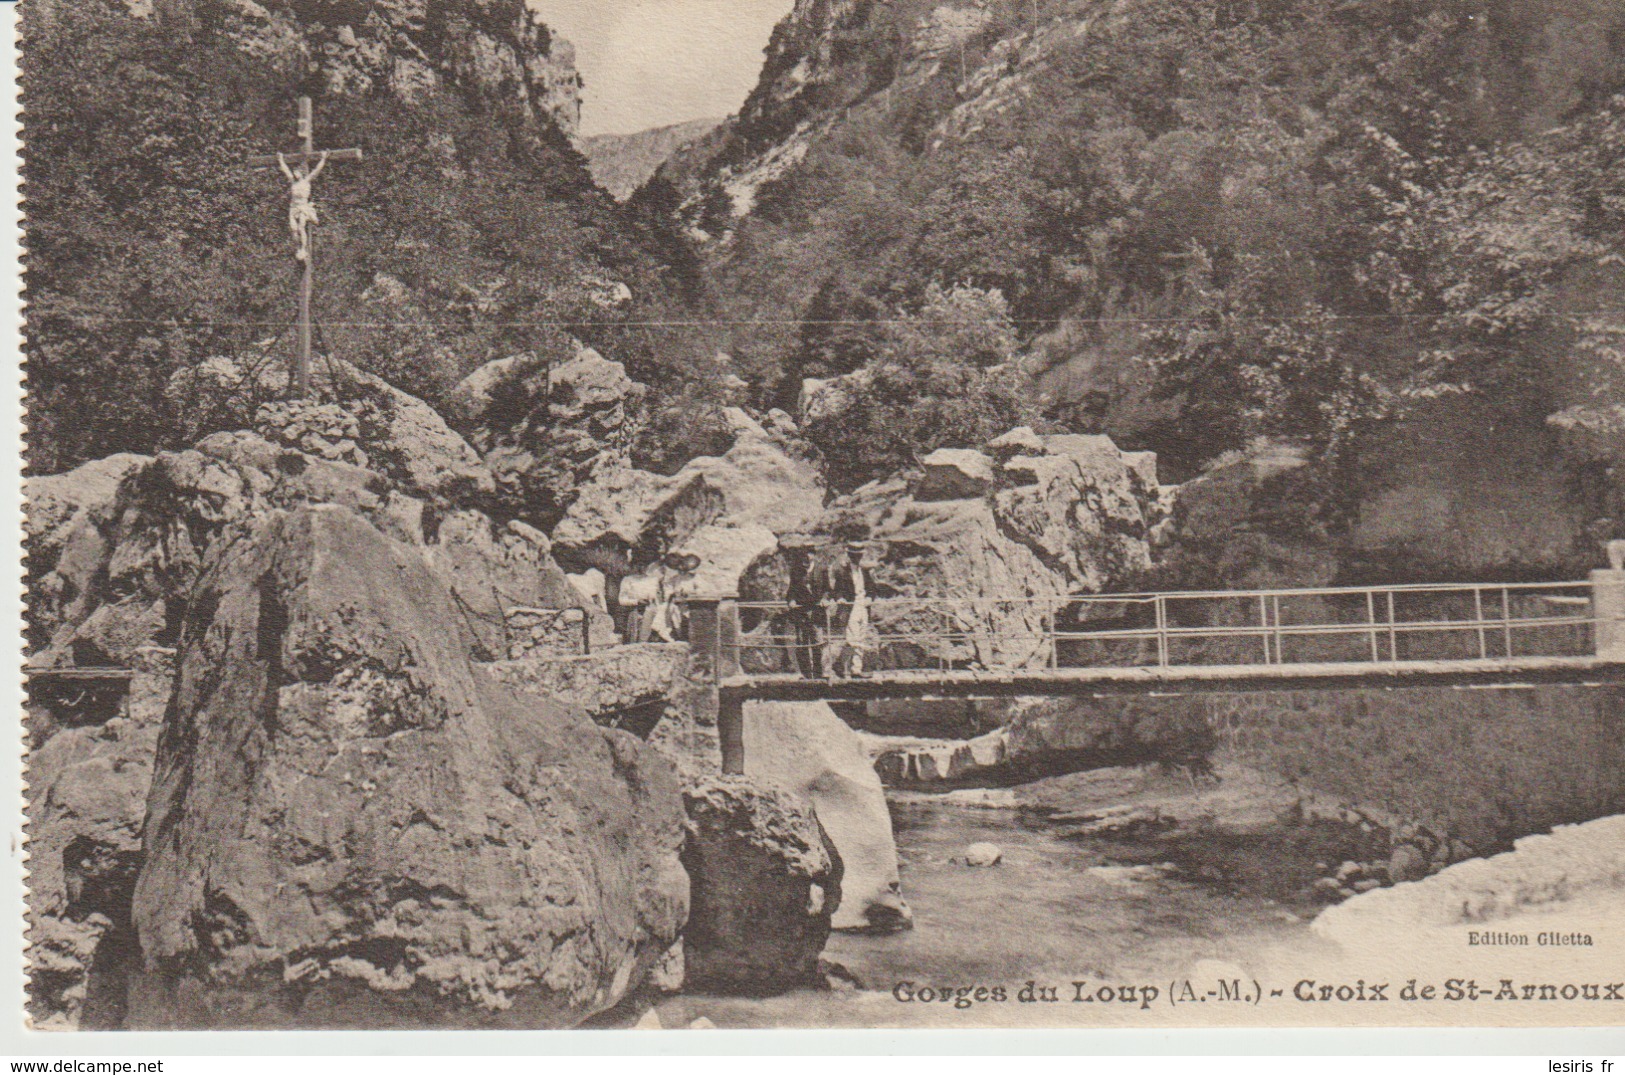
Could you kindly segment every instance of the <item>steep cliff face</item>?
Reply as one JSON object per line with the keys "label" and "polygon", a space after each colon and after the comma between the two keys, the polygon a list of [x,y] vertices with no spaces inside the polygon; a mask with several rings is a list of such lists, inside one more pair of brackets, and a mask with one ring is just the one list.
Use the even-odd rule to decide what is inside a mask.
{"label": "steep cliff face", "polygon": [[[1075,95],[1090,86],[1058,84],[1052,76],[1078,75],[1071,62],[1080,43],[1104,42],[1136,22],[1161,40],[1160,60],[1176,64],[1182,43],[1167,32],[1178,22],[1164,0],[799,0],[772,35],[760,81],[721,140],[700,159],[687,160],[669,177],[688,181],[690,192],[712,191],[729,179],[806,152],[794,147],[862,124],[861,109],[892,106],[908,96],[909,122],[931,121],[930,149],[940,151],[985,132],[994,137],[1025,101]],[[1625,61],[1618,39],[1625,17],[1610,0],[1487,0],[1455,5],[1397,4],[1392,11],[1349,15],[1345,26],[1388,37],[1392,44],[1420,52],[1442,38],[1466,77],[1444,90],[1479,137],[1497,139],[1539,134],[1601,103],[1625,81]],[[1217,62],[1226,63],[1227,32],[1245,24],[1266,35],[1290,32],[1304,17],[1292,4],[1241,4],[1204,16]],[[1164,69],[1171,110],[1181,109],[1180,96],[1202,88]],[[1108,63],[1091,72],[1104,84],[1117,80]],[[1314,57],[1315,65],[1334,66],[1330,57]]]}
{"label": "steep cliff face", "polygon": [[[373,0],[364,4],[325,0],[109,0],[95,1],[122,7],[129,15],[187,30],[210,24],[221,26],[247,52],[318,77],[328,93],[362,95],[380,91],[410,100],[445,85],[476,94],[489,106],[552,122],[573,136],[579,121],[581,84],[572,44],[556,36],[522,0]],[[30,13],[29,24],[35,29],[62,17],[68,7],[60,0],[43,0]]]}
{"label": "steep cliff face", "polygon": [[319,70],[329,93],[356,94],[384,91],[409,100],[444,85],[478,96],[493,111],[513,111],[534,121],[550,120],[572,136],[579,122],[581,81],[574,65],[574,47],[554,34],[521,0],[387,0],[363,5],[274,0],[265,6],[252,0],[229,0],[238,22],[233,31],[247,50]]}

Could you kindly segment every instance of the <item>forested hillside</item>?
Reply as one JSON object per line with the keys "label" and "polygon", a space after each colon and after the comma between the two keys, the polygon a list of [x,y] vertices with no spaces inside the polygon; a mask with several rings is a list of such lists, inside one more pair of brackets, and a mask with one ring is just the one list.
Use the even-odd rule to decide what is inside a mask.
{"label": "forested hillside", "polygon": [[490,360],[522,351],[573,355],[566,333],[599,347],[657,389],[656,410],[693,391],[687,372],[704,349],[687,328],[668,329],[658,339],[629,323],[684,320],[700,284],[669,222],[623,210],[594,185],[566,134],[580,105],[570,50],[514,0],[473,5],[440,0],[381,6],[191,0],[128,5],[114,0],[75,0],[69,18],[60,4],[43,0],[25,14],[29,459],[35,472],[57,471],[118,450],[146,452],[197,436],[196,415],[164,398],[171,372],[217,354],[250,364],[284,362],[290,345],[298,269],[287,233],[287,186],[277,169],[252,170],[248,158],[295,145],[294,102],[299,93],[315,96],[319,145],[364,148],[365,164],[333,164],[318,180],[318,349],[346,358],[435,403],[461,376]]}
{"label": "forested hillside", "polygon": [[656,182],[703,234],[716,294],[740,327],[728,347],[765,404],[792,407],[804,380],[866,371],[863,406],[812,434],[844,486],[883,474],[912,453],[960,441],[1022,409],[1060,429],[1108,432],[1128,446],[1158,450],[1169,474],[1186,477],[1263,437],[1293,442],[1313,460],[1327,525],[1379,545],[1416,541],[1407,513],[1440,530],[1500,527],[1500,546],[1460,552],[1485,570],[1549,569],[1595,555],[1594,538],[1618,512],[1625,316],[1625,9],[1610,0],[1235,0],[1198,4],[1157,0],[990,0],[958,3],[803,0],[776,33],[760,86],[722,139],[670,165]]}
{"label": "forested hillside", "polygon": [[637,451],[642,464],[668,472],[693,455],[726,447],[713,405],[739,375],[755,408],[797,410],[805,379],[844,378],[846,406],[810,411],[802,428],[838,491],[890,473],[938,446],[975,444],[1016,424],[1111,435],[1126,448],[1155,450],[1176,481],[1260,452],[1307,461],[1257,526],[1339,546],[1345,572],[1568,573],[1594,560],[1596,538],[1620,533],[1625,509],[1617,467],[1625,448],[1625,10],[1612,0],[1224,0],[801,0],[775,33],[758,87],[735,118],[682,150],[624,206],[596,186],[570,140],[580,88],[569,50],[515,0],[478,4],[431,0],[372,7],[236,0],[85,1],[67,20],[54,0],[37,0],[26,20],[30,463],[37,472],[190,440],[205,417],[164,393],[172,371],[216,355],[276,364],[287,354],[295,293],[283,177],[245,162],[293,140],[293,98],[316,96],[320,143],[364,148],[366,163],[336,165],[319,180],[319,345],[435,403],[470,369],[520,351],[570,355],[569,336],[597,347],[654,389]]}

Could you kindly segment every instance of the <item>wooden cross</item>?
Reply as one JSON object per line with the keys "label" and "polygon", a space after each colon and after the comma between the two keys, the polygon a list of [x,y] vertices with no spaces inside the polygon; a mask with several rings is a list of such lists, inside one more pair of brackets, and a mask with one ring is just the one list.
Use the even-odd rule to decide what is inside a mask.
{"label": "wooden cross", "polygon": [[[248,163],[253,167],[279,167],[293,170],[295,177],[290,218],[303,264],[303,272],[300,291],[297,350],[290,378],[292,398],[303,399],[310,397],[311,345],[311,310],[314,280],[314,250],[309,237],[309,226],[314,223],[314,211],[310,201],[309,183],[329,161],[360,162],[364,157],[360,148],[322,151],[315,149],[312,100],[301,96],[298,101],[298,132],[303,144],[302,150],[292,153],[253,157]],[[308,222],[301,223],[297,218],[301,208],[310,214]],[[306,188],[302,195],[299,189],[301,183]]]}

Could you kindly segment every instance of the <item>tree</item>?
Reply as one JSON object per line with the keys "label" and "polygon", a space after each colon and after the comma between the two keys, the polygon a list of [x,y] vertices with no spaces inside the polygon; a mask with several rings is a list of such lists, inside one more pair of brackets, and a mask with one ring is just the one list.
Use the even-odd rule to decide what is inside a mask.
{"label": "tree", "polygon": [[924,303],[911,314],[887,320],[880,333],[877,353],[858,371],[836,383],[844,403],[809,422],[803,433],[823,453],[828,481],[835,489],[848,490],[912,465],[920,457],[940,447],[975,447],[1014,427],[1036,421],[1032,404],[1026,399],[1024,376],[1013,365],[1016,336],[1003,295],[964,286],[946,290],[931,284]]}

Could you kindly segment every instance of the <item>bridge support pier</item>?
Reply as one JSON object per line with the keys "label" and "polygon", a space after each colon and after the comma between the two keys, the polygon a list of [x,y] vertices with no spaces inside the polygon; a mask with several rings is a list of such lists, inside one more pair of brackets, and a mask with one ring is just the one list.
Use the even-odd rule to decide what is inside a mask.
{"label": "bridge support pier", "polygon": [[1592,614],[1594,621],[1595,650],[1598,657],[1625,661],[1625,571],[1613,570],[1599,570],[1591,573],[1592,597]]}
{"label": "bridge support pier", "polygon": [[739,640],[740,633],[738,599],[735,594],[690,599],[686,604],[690,653],[688,676],[701,690],[701,706],[710,711],[693,713],[697,723],[706,724],[714,720],[720,745],[722,769],[726,774],[741,775],[745,770],[743,714],[743,700],[721,694],[720,681],[740,673]]}
{"label": "bridge support pier", "polygon": [[745,770],[744,717],[744,702],[738,698],[724,695],[719,698],[718,717],[718,735],[720,743],[722,772],[729,775],[743,775]]}

